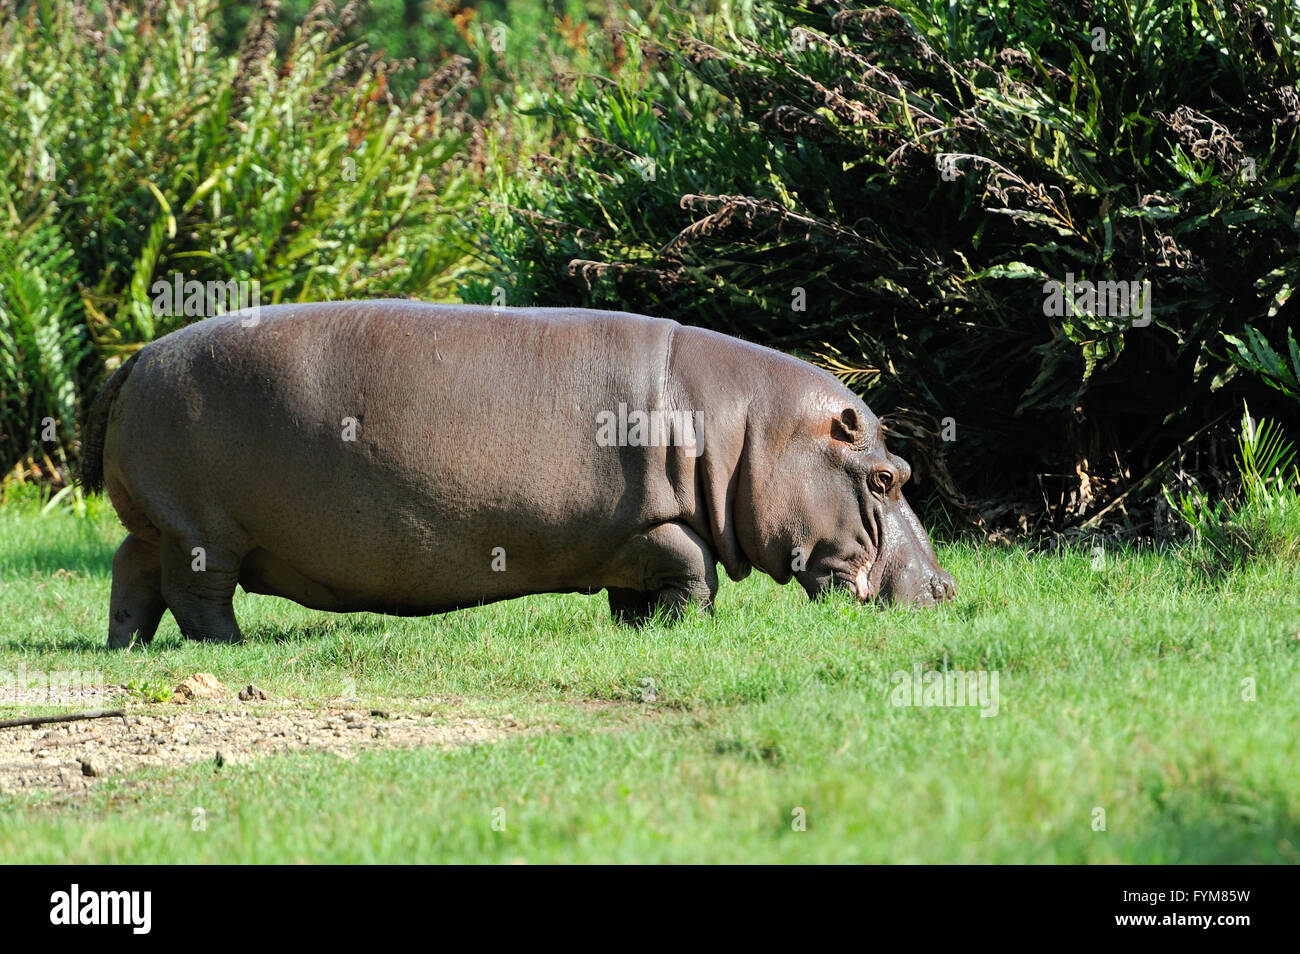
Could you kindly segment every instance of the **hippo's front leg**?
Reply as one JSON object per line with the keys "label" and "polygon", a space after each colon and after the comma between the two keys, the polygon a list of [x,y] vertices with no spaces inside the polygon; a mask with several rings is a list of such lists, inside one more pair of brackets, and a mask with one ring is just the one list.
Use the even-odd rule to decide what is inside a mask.
{"label": "hippo's front leg", "polygon": [[711,611],[718,584],[715,556],[707,543],[684,523],[670,522],[655,527],[635,538],[620,557],[621,576],[632,578],[636,586],[609,586],[608,593],[611,611],[616,621],[641,626],[659,609],[670,619],[681,619],[692,604],[699,609]]}

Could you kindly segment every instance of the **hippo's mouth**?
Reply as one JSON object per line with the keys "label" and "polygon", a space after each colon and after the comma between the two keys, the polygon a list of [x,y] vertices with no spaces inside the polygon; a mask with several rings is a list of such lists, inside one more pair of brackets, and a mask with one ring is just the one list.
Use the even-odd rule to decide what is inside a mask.
{"label": "hippo's mouth", "polygon": [[858,602],[867,603],[881,595],[885,563],[877,553],[841,571],[834,572],[833,577],[840,586],[848,590]]}

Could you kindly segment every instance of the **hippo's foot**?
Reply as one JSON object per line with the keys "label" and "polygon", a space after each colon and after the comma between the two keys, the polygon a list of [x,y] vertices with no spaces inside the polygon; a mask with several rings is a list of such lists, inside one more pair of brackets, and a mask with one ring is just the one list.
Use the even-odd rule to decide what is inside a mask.
{"label": "hippo's foot", "polygon": [[612,615],[617,622],[638,626],[645,624],[658,612],[670,620],[679,620],[687,616],[691,608],[711,612],[718,585],[716,563],[711,549],[692,529],[678,522],[669,522],[655,527],[635,540],[625,555],[629,562],[642,569],[643,588],[608,587],[608,595]]}
{"label": "hippo's foot", "polygon": [[133,534],[129,534],[116,552],[113,563],[108,648],[128,648],[134,644],[147,645],[154,636],[166,606],[162,593],[160,554],[157,546],[150,544]]}

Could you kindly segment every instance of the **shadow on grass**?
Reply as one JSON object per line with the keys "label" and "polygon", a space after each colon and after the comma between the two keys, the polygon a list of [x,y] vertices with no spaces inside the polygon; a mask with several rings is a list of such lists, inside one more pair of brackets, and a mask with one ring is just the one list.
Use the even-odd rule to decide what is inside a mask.
{"label": "shadow on grass", "polygon": [[1300,861],[1300,816],[1293,793],[1266,783],[1258,788],[1232,781],[1232,775],[1213,771],[1199,779],[1183,781],[1178,787],[1169,787],[1162,779],[1148,782],[1148,795],[1159,810],[1151,825],[1124,840],[1120,858],[1125,861],[1189,864],[1294,864]]}
{"label": "shadow on grass", "polygon": [[[365,635],[368,627],[360,621],[353,623],[343,620],[321,620],[283,625],[259,624],[243,628],[244,640],[236,646],[250,646],[272,644],[325,644],[328,637]],[[0,640],[0,651],[24,652],[38,650],[43,653],[52,652],[101,653],[107,655],[120,655],[124,650],[107,648],[107,621],[104,632],[49,641],[15,638]],[[186,639],[175,630],[157,635],[149,644],[133,646],[130,652],[145,654],[202,645],[203,641]],[[216,642],[209,644],[216,646],[229,645],[224,643]]]}
{"label": "shadow on grass", "polygon": [[117,650],[108,650],[106,643],[106,629],[104,635],[89,635],[77,637],[57,639],[52,641],[17,638],[12,638],[0,641],[0,652],[26,653],[35,651],[43,654],[55,652],[84,653],[98,653],[121,652]]}
{"label": "shadow on grass", "polygon": [[1144,863],[1157,859],[1162,863],[1209,865],[1242,864],[1295,864],[1300,862],[1300,818],[1280,800],[1257,814],[1240,805],[1238,817],[1230,817],[1228,812],[1202,812],[1193,817],[1173,818],[1128,841],[1122,853],[1123,860]]}
{"label": "shadow on grass", "polygon": [[84,538],[56,544],[46,544],[36,547],[6,554],[5,561],[6,566],[5,579],[10,580],[33,573],[53,575],[62,570],[97,577],[107,577],[111,575],[114,547],[105,545],[100,537],[88,535]]}
{"label": "shadow on grass", "polygon": [[318,642],[326,637],[335,636],[341,633],[349,635],[364,635],[369,628],[363,621],[352,622],[342,619],[324,619],[285,624],[262,623],[242,627],[245,644],[261,643],[266,644],[277,644]]}

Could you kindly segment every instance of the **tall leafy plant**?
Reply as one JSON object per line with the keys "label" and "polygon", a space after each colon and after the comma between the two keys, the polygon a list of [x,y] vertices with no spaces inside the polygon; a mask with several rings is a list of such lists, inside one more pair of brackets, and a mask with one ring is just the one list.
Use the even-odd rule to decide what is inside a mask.
{"label": "tall leafy plant", "polygon": [[[463,60],[450,60],[406,99],[388,89],[394,65],[360,47],[340,42],[347,15],[320,3],[294,28],[283,56],[276,53],[280,29],[274,1],[259,4],[238,47],[224,50],[214,41],[217,0],[78,2],[0,7],[0,369],[0,473],[23,461],[72,454],[77,406],[124,354],[196,317],[155,308],[157,282],[256,282],[262,303],[403,295],[447,299],[469,261],[459,218],[473,199],[476,176],[464,148],[475,126],[462,110],[473,79]],[[57,420],[56,442],[35,426],[47,415]]]}

